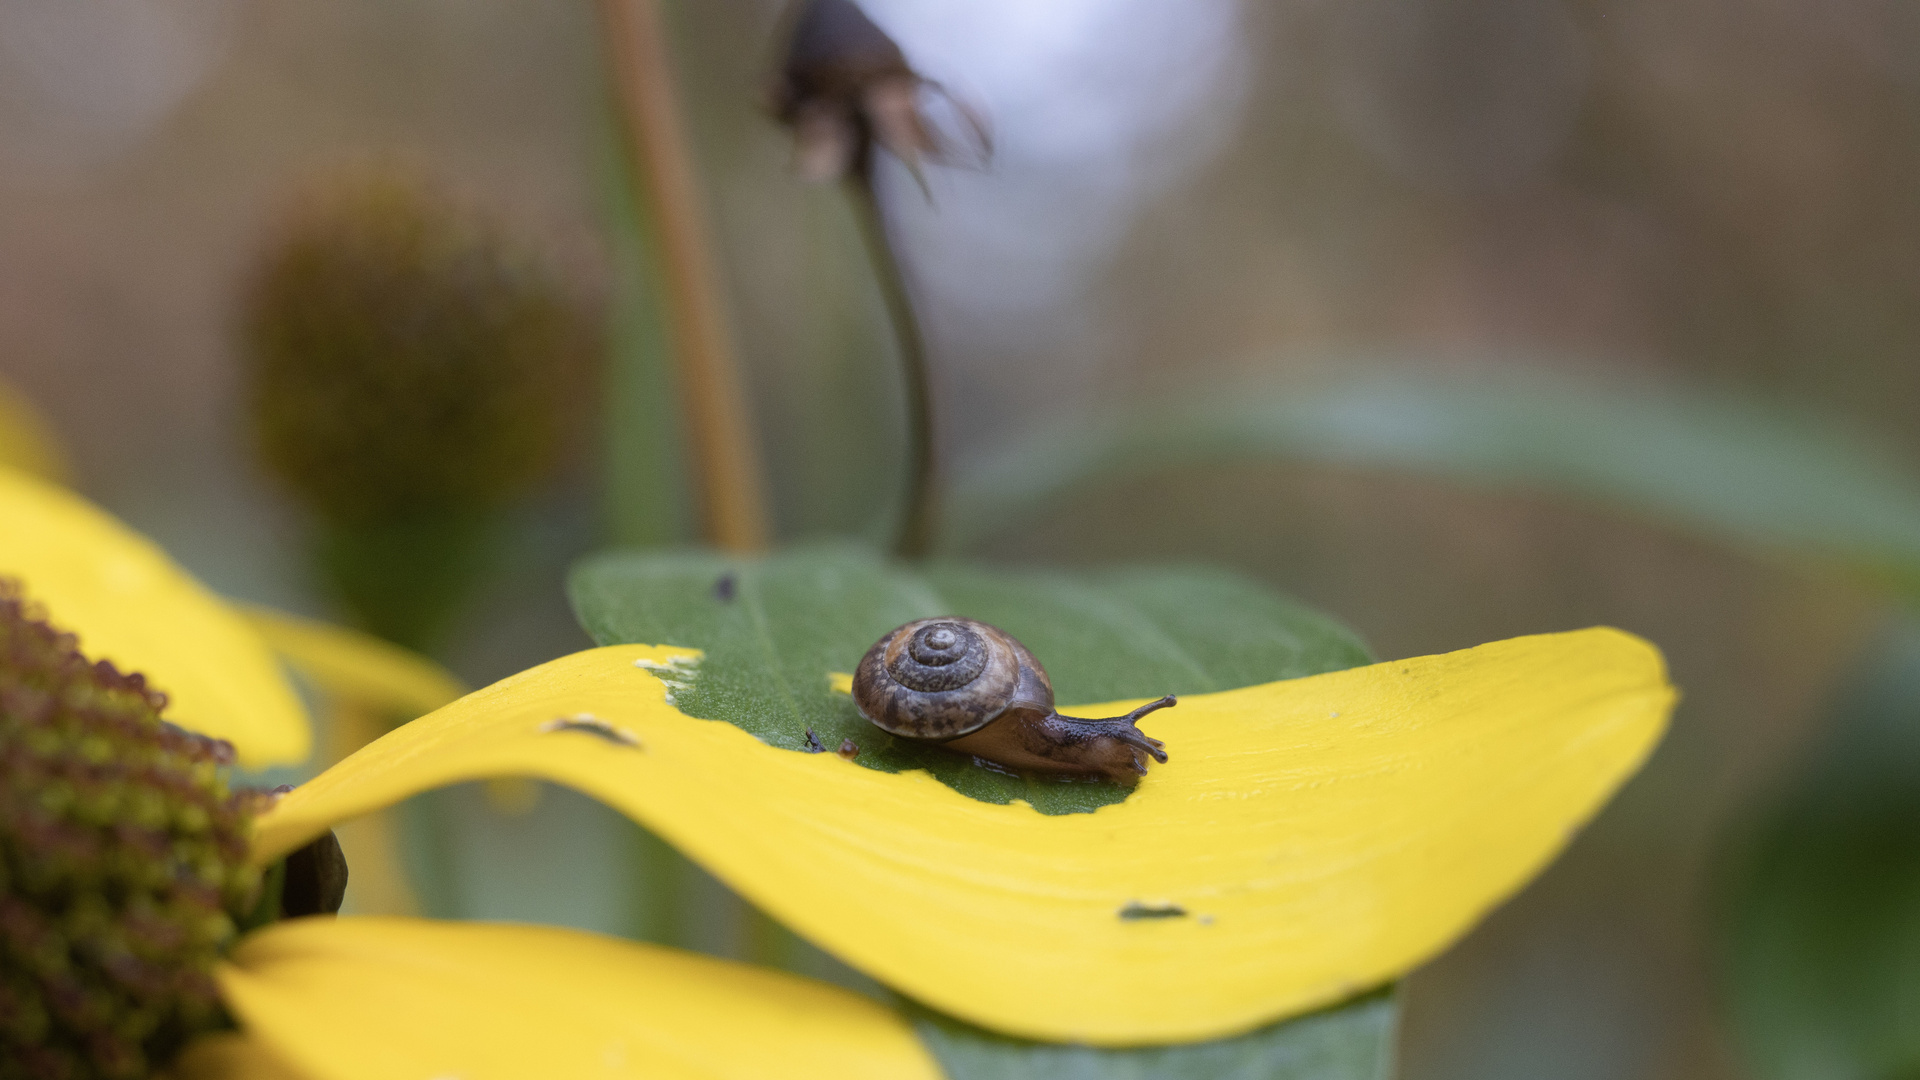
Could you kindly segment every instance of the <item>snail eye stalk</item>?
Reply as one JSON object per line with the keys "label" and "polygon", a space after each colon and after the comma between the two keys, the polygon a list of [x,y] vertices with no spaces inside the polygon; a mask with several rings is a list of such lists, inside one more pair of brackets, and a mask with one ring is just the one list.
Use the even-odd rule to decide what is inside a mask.
{"label": "snail eye stalk", "polygon": [[1057,719],[1078,726],[1083,726],[1143,751],[1162,764],[1169,760],[1163,742],[1145,735],[1134,725],[1140,718],[1155,711],[1177,705],[1177,698],[1171,694],[1141,706],[1122,716],[1107,718],[1082,718],[1057,715]]}

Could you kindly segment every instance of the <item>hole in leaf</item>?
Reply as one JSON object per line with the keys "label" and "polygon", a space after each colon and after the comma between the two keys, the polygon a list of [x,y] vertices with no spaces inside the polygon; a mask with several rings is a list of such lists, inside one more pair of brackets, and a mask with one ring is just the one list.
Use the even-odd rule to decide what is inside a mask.
{"label": "hole in leaf", "polygon": [[641,747],[640,739],[631,732],[585,713],[570,717],[557,718],[542,725],[539,730],[544,733],[553,733],[575,731],[593,735],[619,745],[637,749]]}
{"label": "hole in leaf", "polygon": [[1180,905],[1167,902],[1148,903],[1135,900],[1130,901],[1119,910],[1118,915],[1120,919],[1128,921],[1185,917],[1188,913],[1186,909]]}

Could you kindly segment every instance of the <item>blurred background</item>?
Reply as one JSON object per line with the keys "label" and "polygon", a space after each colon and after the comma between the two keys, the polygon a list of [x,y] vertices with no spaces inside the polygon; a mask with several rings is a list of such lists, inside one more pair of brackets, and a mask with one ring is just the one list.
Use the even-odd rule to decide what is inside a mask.
{"label": "blurred background", "polygon": [[[959,472],[1014,439],[1211,386],[1258,384],[1279,395],[1355,371],[1420,380],[1550,373],[1787,403],[1911,461],[1920,449],[1920,10],[1899,0],[1290,0],[870,0],[865,6],[923,72],[991,117],[996,153],[984,169],[929,169],[927,196],[891,161],[879,176],[929,332],[942,454]],[[511,1],[0,0],[0,377],[45,413],[70,453],[73,481],[227,593],[324,617],[335,614],[310,574],[306,512],[261,466],[247,414],[243,302],[294,199],[331,170],[375,160],[423,174],[488,216],[581,296],[604,298],[613,359],[588,411],[615,426],[509,512],[503,561],[439,657],[476,684],[585,645],[560,588],[569,559],[602,543],[689,541],[694,518],[672,465],[674,397],[642,360],[652,325],[594,9]],[[1002,521],[966,522],[965,555],[1066,566],[1181,557],[1238,567],[1355,626],[1383,658],[1437,652],[1520,634],[1612,623],[1660,643],[1687,698],[1655,761],[1550,872],[1407,986],[1401,1065],[1407,1080],[1775,1076],[1741,1045],[1721,988],[1726,861],[1833,736],[1837,701],[1891,615],[1885,599],[1829,568],[1737,546],[1565,494],[1522,494],[1330,461],[1272,460],[1131,472]],[[678,74],[784,538],[887,535],[904,432],[887,328],[843,193],[791,177],[792,141],[765,113],[780,5],[759,0],[669,4]],[[418,904],[436,914],[547,919],[622,933],[633,928],[631,825],[564,791],[524,798],[460,789],[438,796]],[[699,908],[727,903],[713,883],[690,880]]]}

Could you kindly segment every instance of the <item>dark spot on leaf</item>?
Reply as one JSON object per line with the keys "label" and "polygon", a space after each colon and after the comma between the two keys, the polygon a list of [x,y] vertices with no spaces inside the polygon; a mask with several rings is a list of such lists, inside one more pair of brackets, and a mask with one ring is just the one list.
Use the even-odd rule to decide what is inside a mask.
{"label": "dark spot on leaf", "polygon": [[736,594],[736,580],[733,574],[729,573],[721,576],[717,579],[713,587],[713,594],[718,601],[725,603],[733,601]]}
{"label": "dark spot on leaf", "polygon": [[861,749],[849,738],[844,739],[837,751],[837,755],[845,760],[851,761],[859,755]]}
{"label": "dark spot on leaf", "polygon": [[812,728],[808,727],[805,732],[806,744],[806,753],[820,753],[825,752],[826,748]]}
{"label": "dark spot on leaf", "polygon": [[641,741],[633,733],[585,713],[577,716],[557,718],[542,725],[539,730],[544,733],[579,732],[593,735],[621,746],[638,749]]}
{"label": "dark spot on leaf", "polygon": [[1120,919],[1128,921],[1185,917],[1188,913],[1184,907],[1170,903],[1145,903],[1136,900],[1130,901],[1119,910],[1118,915]]}

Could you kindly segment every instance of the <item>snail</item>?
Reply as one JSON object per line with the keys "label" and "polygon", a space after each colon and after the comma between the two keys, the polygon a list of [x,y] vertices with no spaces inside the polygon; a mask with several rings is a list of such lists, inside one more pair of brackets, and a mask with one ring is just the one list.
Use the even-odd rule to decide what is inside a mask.
{"label": "snail", "polygon": [[1140,716],[1176,704],[1174,696],[1165,696],[1118,717],[1091,719],[1064,716],[1055,711],[1052,686],[1040,662],[1012,636],[991,625],[965,618],[943,617],[906,623],[881,639],[862,657],[853,680],[852,695],[861,713],[879,728],[901,738],[936,744],[1020,772],[1103,778],[1130,785],[1147,771],[1145,755],[1166,763],[1164,744],[1141,733],[1135,725]]}

